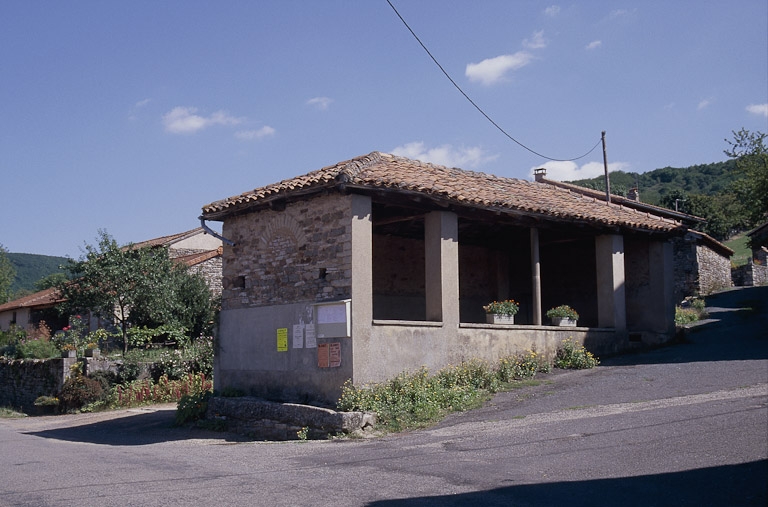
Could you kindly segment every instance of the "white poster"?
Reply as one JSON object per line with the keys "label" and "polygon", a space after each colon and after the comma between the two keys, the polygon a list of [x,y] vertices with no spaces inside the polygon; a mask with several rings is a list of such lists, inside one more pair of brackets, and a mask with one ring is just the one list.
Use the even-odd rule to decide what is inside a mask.
{"label": "white poster", "polygon": [[293,349],[299,348],[303,348],[303,340],[304,324],[295,324],[293,327]]}
{"label": "white poster", "polygon": [[316,339],[315,324],[306,324],[305,328],[306,348],[316,348],[317,346]]}

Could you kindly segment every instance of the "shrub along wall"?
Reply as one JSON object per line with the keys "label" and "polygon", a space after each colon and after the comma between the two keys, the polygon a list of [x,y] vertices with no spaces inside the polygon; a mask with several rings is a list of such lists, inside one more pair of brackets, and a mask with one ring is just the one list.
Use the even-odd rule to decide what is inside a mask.
{"label": "shrub along wall", "polygon": [[37,360],[24,359],[24,360],[0,361],[0,406],[15,408],[27,413],[35,412],[34,401],[40,396],[57,396],[69,374],[69,367],[78,359],[72,358],[61,358],[59,359]]}

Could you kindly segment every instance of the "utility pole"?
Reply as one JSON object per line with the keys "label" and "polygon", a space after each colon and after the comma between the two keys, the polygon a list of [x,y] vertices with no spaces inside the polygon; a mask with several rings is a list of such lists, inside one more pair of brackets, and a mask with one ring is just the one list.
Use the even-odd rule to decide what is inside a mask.
{"label": "utility pole", "polygon": [[604,166],[605,182],[606,196],[606,200],[609,204],[611,202],[610,193],[610,183],[609,178],[607,157],[605,136],[606,132],[602,130],[602,140],[603,156]]}

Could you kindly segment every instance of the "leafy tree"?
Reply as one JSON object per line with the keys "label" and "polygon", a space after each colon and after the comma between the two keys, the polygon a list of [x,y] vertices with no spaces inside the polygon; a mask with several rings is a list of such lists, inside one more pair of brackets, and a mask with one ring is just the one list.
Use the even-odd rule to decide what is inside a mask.
{"label": "leafy tree", "polygon": [[66,274],[62,272],[56,272],[45,276],[40,279],[34,283],[35,288],[40,291],[53,287],[57,287],[65,283],[68,279]]}
{"label": "leafy tree", "polygon": [[736,160],[736,166],[741,178],[734,183],[734,189],[740,201],[744,204],[750,225],[754,226],[765,220],[768,213],[768,153],[765,142],[768,134],[761,132],[751,132],[743,128],[737,132],[733,131],[733,140],[725,139],[731,148],[724,150],[726,155]]}
{"label": "leafy tree", "polygon": [[16,273],[14,268],[8,257],[8,252],[0,243],[0,304],[8,302],[11,298],[11,289]]}
{"label": "leafy tree", "polygon": [[67,300],[63,307],[63,311],[72,312],[90,310],[100,315],[114,318],[121,332],[125,353],[129,347],[128,330],[131,326],[142,326],[154,328],[164,325],[183,329],[187,332],[207,331],[206,326],[213,316],[210,294],[207,286],[201,277],[189,273],[186,267],[175,263],[170,259],[166,248],[135,248],[130,245],[122,248],[103,230],[98,231],[98,246],[86,245],[86,255],[78,261],[71,261],[66,267],[72,278],[72,282],[63,283],[59,286]]}

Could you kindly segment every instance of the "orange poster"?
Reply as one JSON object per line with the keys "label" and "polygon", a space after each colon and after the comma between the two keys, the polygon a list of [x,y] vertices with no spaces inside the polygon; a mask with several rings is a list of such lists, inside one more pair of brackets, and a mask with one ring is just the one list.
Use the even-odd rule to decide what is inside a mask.
{"label": "orange poster", "polygon": [[330,364],[329,362],[330,358],[329,353],[329,343],[322,343],[317,345],[318,361],[318,367],[323,368],[328,368]]}

